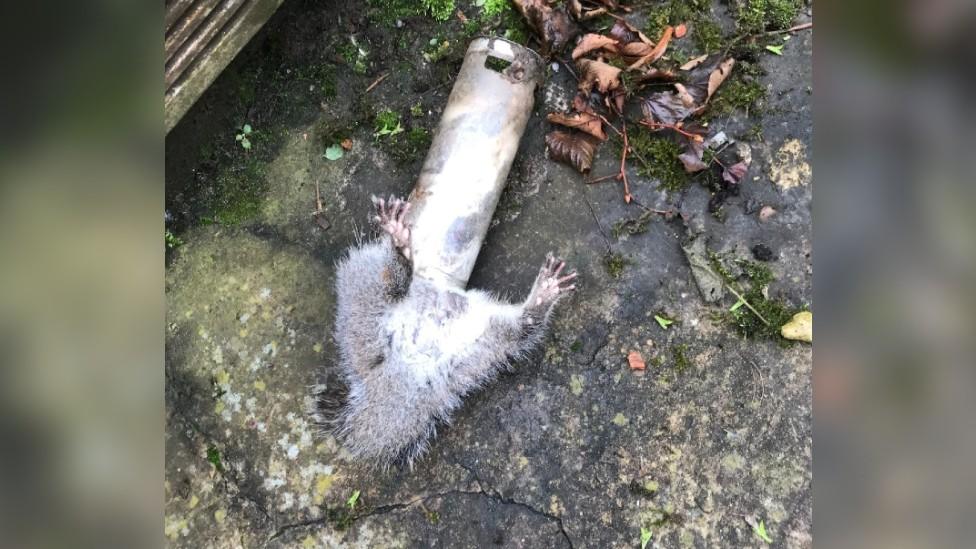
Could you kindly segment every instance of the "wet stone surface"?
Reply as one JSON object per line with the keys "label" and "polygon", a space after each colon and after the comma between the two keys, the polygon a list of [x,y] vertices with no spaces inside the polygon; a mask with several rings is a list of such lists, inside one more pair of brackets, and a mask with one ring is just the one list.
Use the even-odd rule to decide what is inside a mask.
{"label": "wet stone surface", "polygon": [[[456,17],[441,25],[427,17],[405,17],[402,26],[384,26],[355,2],[327,9],[311,2],[288,1],[167,138],[167,224],[183,243],[167,253],[165,543],[182,547],[639,547],[641,526],[652,531],[651,547],[763,546],[744,518],[763,519],[775,547],[808,547],[811,543],[811,345],[771,339],[744,339],[716,315],[736,302],[730,294],[717,303],[704,302],[682,248],[691,234],[706,239],[708,250],[750,260],[757,245],[772,252],[770,294],[796,308],[812,308],[811,211],[811,33],[802,31],[784,43],[783,56],[761,55],[767,97],[760,112],[737,110],[710,123],[749,145],[753,165],[719,216],[708,213],[709,190],[696,182],[673,196],[657,190],[657,182],[629,171],[633,194],[646,206],[674,207],[683,214],[669,221],[655,215],[642,233],[614,237],[612,226],[642,213],[613,182],[587,186],[579,174],[545,157],[546,112],[571,98],[576,83],[566,69],[552,72],[538,99],[470,285],[522,300],[547,250],[563,255],[580,273],[581,289],[559,308],[544,346],[488,388],[471,396],[415,468],[371,473],[354,461],[306,415],[311,385],[333,382],[334,264],[366,225],[370,194],[408,194],[427,150],[415,128],[434,129],[468,39]],[[389,109],[398,113],[405,132],[395,137],[374,137],[376,113]],[[619,162],[613,147],[604,144],[594,164],[593,176],[612,173]],[[322,155],[339,137],[352,139],[352,148],[334,162]],[[426,61],[432,37],[452,43],[442,59]],[[250,151],[240,147],[234,137],[245,122],[255,128]],[[637,349],[648,364],[644,372],[631,372],[626,354]],[[330,229],[314,221],[316,181]],[[624,260],[616,277],[607,270],[607,249]],[[726,3],[712,10],[728,26]],[[390,75],[366,95],[364,89],[386,72]],[[743,136],[758,123],[762,140]],[[654,314],[675,321],[663,330]],[[458,4],[471,19],[479,8]],[[810,21],[806,7],[795,22]]]}

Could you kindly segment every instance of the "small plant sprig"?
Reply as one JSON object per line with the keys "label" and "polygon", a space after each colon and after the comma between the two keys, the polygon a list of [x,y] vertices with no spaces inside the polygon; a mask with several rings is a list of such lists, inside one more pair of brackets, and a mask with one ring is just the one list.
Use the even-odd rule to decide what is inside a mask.
{"label": "small plant sprig", "polygon": [[252,145],[249,136],[253,133],[252,127],[248,124],[244,124],[239,132],[236,136],[236,141],[239,142],[243,149],[250,150]]}

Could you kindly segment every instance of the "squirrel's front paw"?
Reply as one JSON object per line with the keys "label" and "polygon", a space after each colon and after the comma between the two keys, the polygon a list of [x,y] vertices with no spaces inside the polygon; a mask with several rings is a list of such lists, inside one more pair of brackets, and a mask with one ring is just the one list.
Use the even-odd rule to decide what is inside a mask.
{"label": "squirrel's front paw", "polygon": [[392,237],[394,244],[406,258],[410,260],[410,230],[406,222],[406,216],[410,210],[411,204],[404,200],[391,196],[387,199],[379,198],[373,196],[372,201],[378,213],[373,219],[381,229]]}
{"label": "squirrel's front paw", "polygon": [[529,306],[542,306],[553,303],[562,295],[572,291],[577,287],[570,283],[578,276],[575,271],[563,277],[559,276],[565,266],[565,262],[555,257],[551,253],[547,255],[546,263],[542,267],[530,293]]}

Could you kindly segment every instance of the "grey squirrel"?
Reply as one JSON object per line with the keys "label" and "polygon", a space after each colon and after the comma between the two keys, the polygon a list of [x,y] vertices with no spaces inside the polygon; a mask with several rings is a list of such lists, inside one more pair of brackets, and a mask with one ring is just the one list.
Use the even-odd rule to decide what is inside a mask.
{"label": "grey squirrel", "polygon": [[514,360],[527,353],[542,340],[551,313],[557,301],[575,288],[576,272],[560,276],[566,264],[549,253],[524,303],[508,304],[481,290],[462,291],[412,274],[410,228],[406,220],[412,204],[392,197],[388,200],[372,198],[377,211],[373,220],[381,229],[380,239],[351,248],[337,266],[337,308],[335,330],[340,374],[345,378],[348,393],[333,423],[333,431],[349,452],[360,461],[385,467],[398,462],[411,465],[430,445],[438,423],[447,423],[464,396],[488,383]]}

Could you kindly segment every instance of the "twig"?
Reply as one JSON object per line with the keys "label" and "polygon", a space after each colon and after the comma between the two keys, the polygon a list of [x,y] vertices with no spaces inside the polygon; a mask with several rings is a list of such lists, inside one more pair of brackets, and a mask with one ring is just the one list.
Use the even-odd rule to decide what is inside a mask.
{"label": "twig", "polygon": [[742,301],[744,305],[752,311],[766,326],[770,326],[770,322],[763,317],[746,299],[727,282],[725,282],[726,287],[740,300]]}
{"label": "twig", "polygon": [[561,58],[557,58],[558,60],[567,70],[573,77],[577,82],[579,81],[579,77],[571,67],[570,64]]}
{"label": "twig", "polygon": [[640,120],[640,124],[653,129],[670,129],[691,139],[697,142],[702,142],[704,138],[700,135],[685,131],[675,125],[662,123],[646,120]]}
{"label": "twig", "polygon": [[629,143],[627,135],[626,125],[625,121],[622,125],[623,143],[623,149],[620,166],[620,176],[622,179],[624,187],[624,197],[625,203],[630,203],[633,198],[629,190],[629,186],[626,174],[626,160],[629,147]]}
{"label": "twig", "polygon": [[612,248],[610,240],[604,231],[586,195],[584,191],[583,197],[585,202],[598,229],[605,242],[607,249],[607,254],[612,253]]}
{"label": "twig", "polygon": [[587,181],[585,182],[588,184],[593,184],[597,183],[611,179],[618,178],[620,173],[614,173]]}
{"label": "twig", "polygon": [[366,94],[373,90],[377,86],[385,79],[389,76],[390,73],[385,73],[377,78],[373,83],[369,85],[363,93]]}
{"label": "twig", "polygon": [[808,22],[785,29],[779,30],[768,31],[763,34],[767,35],[771,35],[788,33],[807,29],[812,28],[814,22]]}

